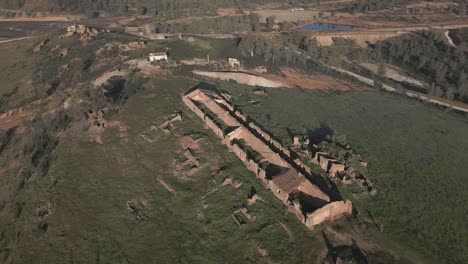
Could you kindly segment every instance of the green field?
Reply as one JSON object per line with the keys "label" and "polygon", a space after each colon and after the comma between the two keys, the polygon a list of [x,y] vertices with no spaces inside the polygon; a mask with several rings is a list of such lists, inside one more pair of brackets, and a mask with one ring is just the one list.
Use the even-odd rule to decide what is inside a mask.
{"label": "green field", "polygon": [[[8,256],[17,263],[230,263],[258,263],[267,260],[256,250],[259,246],[269,252],[268,260],[284,263],[300,263],[314,261],[323,249],[321,241],[292,215],[287,213],[284,205],[261,186],[261,182],[230,153],[209,130],[203,128],[201,120],[184,107],[179,96],[189,85],[188,79],[178,78],[169,80],[152,79],[147,88],[130,99],[115,118],[128,126],[127,137],[120,137],[117,129],[109,128],[104,135],[104,144],[99,144],[71,134],[62,140],[57,149],[57,158],[46,177],[27,184],[16,199],[25,202],[20,218],[8,224],[0,242],[3,249],[0,253],[0,261]],[[186,133],[200,139],[202,151],[196,155],[206,165],[191,178],[174,176],[174,163],[184,155],[179,139]],[[181,109],[183,118],[169,133],[158,132],[157,141],[153,143],[146,142],[139,134],[149,129],[150,125],[162,123],[165,116]],[[254,219],[239,227],[230,216],[245,203],[252,188],[266,201],[247,206],[250,214]],[[134,201],[143,219],[139,220],[127,207],[127,201]],[[237,183],[244,183],[238,188],[221,185],[226,177],[230,177]],[[158,176],[175,190],[175,194],[170,193],[156,180]],[[280,223],[286,224],[293,234],[291,239]],[[44,217],[37,212],[50,205]],[[21,233],[16,238],[15,228]]]}
{"label": "green field", "polygon": [[[367,208],[377,220],[385,226],[385,234],[437,260],[435,263],[466,263],[468,259],[467,225],[468,207],[466,203],[468,182],[468,119],[455,113],[448,113],[417,101],[394,95],[369,91],[333,92],[293,89],[270,89],[267,96],[257,96],[252,93],[252,88],[224,83],[220,86],[232,94],[235,105],[245,113],[253,118],[286,144],[292,144],[286,129],[305,134],[325,124],[338,133],[346,135],[351,146],[369,162],[369,172],[371,180],[380,192],[376,197],[366,200],[354,200],[356,207],[363,213]],[[248,104],[249,97],[255,99],[259,104]]]}
{"label": "green field", "polygon": [[[179,67],[169,74],[144,75],[139,69],[130,70],[125,62],[134,59],[145,59],[148,52],[167,50],[172,61],[209,56],[220,61],[238,53],[233,40],[198,39],[193,42],[179,40],[149,41],[146,48],[128,51],[119,48],[119,44],[137,41],[138,37],[117,33],[103,33],[83,45],[76,36],[61,39],[56,32],[40,53],[31,53],[40,38],[0,46],[2,60],[0,78],[0,112],[22,106],[34,116],[35,120],[22,120],[21,127],[11,135],[2,132],[0,139],[0,263],[12,264],[21,263],[320,263],[327,254],[336,253],[349,259],[360,259],[349,243],[358,241],[368,263],[427,263],[418,251],[437,262],[462,263],[466,260],[466,186],[468,126],[466,119],[405,98],[373,92],[321,92],[309,90],[267,90],[267,95],[254,95],[251,88],[227,82],[216,83],[219,87],[230,91],[238,107],[288,145],[292,142],[286,129],[302,134],[325,124],[347,137],[353,148],[368,161],[371,180],[380,193],[370,200],[352,200],[362,216],[367,208],[377,221],[386,227],[382,235],[362,217],[327,223],[311,232],[277,199],[258,180],[181,101],[181,95],[197,83],[187,68]],[[94,87],[93,81],[105,72],[118,70],[129,71],[121,95],[117,100],[107,96],[103,87]],[[187,173],[192,167],[186,164],[181,140],[186,135],[198,141],[199,149],[190,151],[200,164],[200,170],[191,177]],[[98,121],[87,121],[88,113],[103,110],[106,126],[102,133],[102,144],[97,142],[90,130]],[[181,113],[182,119],[166,131],[155,129],[173,113]],[[253,189],[263,200],[251,205],[245,205]],[[221,185],[227,177],[236,184],[243,183],[237,188]],[[65,58],[57,55],[63,47],[71,49]],[[345,198],[351,198],[349,188],[340,188]],[[58,68],[69,63],[69,71],[59,73]],[[329,236],[333,248],[327,248],[324,236]],[[28,103],[45,98],[49,99],[33,106]],[[251,219],[238,210],[245,206]],[[256,106],[247,103],[251,97],[257,101]],[[61,49],[52,51],[59,44]],[[56,82],[61,84],[51,89]]]}

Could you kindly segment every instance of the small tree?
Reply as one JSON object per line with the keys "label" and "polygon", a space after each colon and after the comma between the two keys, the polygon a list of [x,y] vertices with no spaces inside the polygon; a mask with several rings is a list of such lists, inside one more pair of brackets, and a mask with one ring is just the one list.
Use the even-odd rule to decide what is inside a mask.
{"label": "small tree", "polygon": [[382,76],[386,74],[386,67],[384,63],[381,63],[378,65],[377,74]]}
{"label": "small tree", "polygon": [[458,12],[460,16],[465,16],[466,12],[466,5],[465,0],[460,0],[459,3],[459,9],[458,11],[460,12]]}

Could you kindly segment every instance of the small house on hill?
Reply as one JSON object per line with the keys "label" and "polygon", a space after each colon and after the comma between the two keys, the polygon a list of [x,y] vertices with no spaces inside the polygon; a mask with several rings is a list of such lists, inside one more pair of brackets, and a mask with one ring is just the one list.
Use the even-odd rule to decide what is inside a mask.
{"label": "small house on hill", "polygon": [[228,64],[229,66],[234,68],[236,67],[240,67],[240,61],[238,59],[232,58],[228,58]]}
{"label": "small house on hill", "polygon": [[148,57],[150,62],[159,61],[165,60],[166,61],[168,60],[168,56],[166,52],[159,52],[155,53],[149,53]]}

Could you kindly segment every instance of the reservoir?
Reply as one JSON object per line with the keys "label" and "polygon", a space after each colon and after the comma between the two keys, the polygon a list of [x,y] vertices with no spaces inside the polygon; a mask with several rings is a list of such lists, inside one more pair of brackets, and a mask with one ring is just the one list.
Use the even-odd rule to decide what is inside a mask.
{"label": "reservoir", "polygon": [[353,26],[348,25],[334,24],[324,23],[316,22],[316,23],[305,25],[296,29],[301,30],[315,30],[319,31],[336,30],[348,30],[353,29]]}

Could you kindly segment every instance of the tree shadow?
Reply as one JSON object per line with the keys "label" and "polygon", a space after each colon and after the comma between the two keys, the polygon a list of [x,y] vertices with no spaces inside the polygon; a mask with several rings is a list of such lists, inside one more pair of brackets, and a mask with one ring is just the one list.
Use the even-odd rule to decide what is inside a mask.
{"label": "tree shadow", "polygon": [[330,128],[330,126],[324,122],[320,122],[319,127],[317,128],[311,129],[307,129],[307,135],[310,141],[310,144],[317,144],[325,140],[328,136],[332,136],[334,134],[334,130]]}

